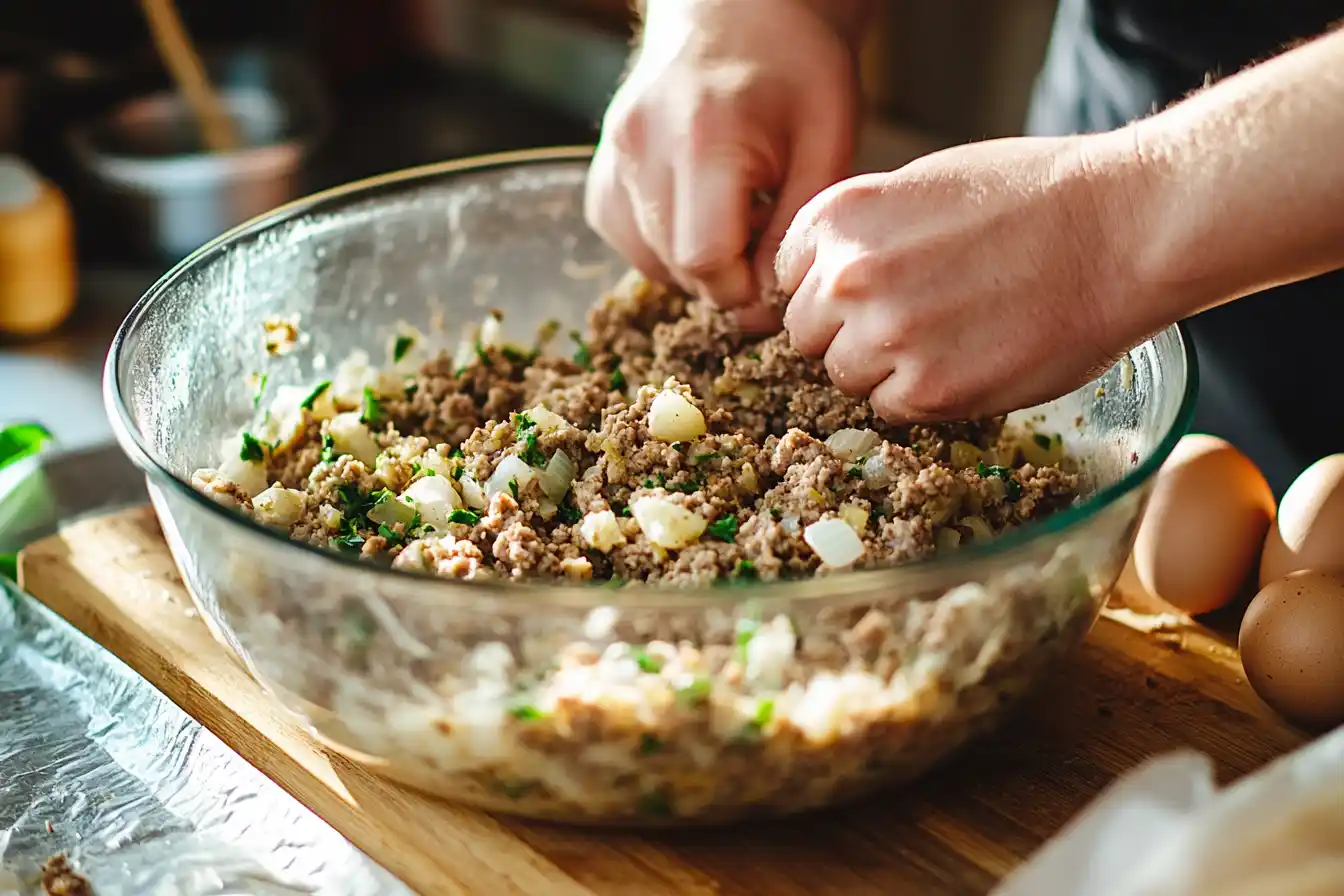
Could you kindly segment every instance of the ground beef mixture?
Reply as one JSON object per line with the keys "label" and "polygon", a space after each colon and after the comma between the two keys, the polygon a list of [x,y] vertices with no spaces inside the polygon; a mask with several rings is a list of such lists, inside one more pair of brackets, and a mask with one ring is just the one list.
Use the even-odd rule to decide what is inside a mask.
{"label": "ground beef mixture", "polygon": [[319,383],[281,387],[258,396],[258,419],[229,446],[218,468],[197,470],[192,483],[212,500],[306,542],[412,572],[461,580],[596,580],[591,602],[552,603],[530,591],[486,608],[420,599],[419,582],[401,577],[325,577],[321,581],[219,546],[205,528],[182,527],[202,608],[245,645],[251,667],[332,746],[380,759],[379,773],[483,807],[566,821],[669,824],[791,812],[865,793],[874,785],[910,778],[995,721],[1094,620],[1129,541],[1133,514],[1110,513],[1080,543],[1047,541],[968,576],[892,577],[855,590],[771,602],[771,588],[732,589],[719,601],[606,590],[611,586],[767,583],[912,561],[1028,523],[1072,502],[1079,487],[1056,434],[1009,430],[1001,419],[932,426],[889,426],[829,383],[822,365],[799,357],[784,335],[748,339],[709,305],[629,279],[592,307],[586,332],[523,347],[502,343],[492,317],[454,353],[437,355],[412,331],[397,336],[381,369],[360,352]]}
{"label": "ground beef mixture", "polygon": [[908,562],[969,540],[983,540],[1071,503],[1078,477],[1062,468],[1057,436],[1006,432],[1001,418],[935,426],[891,426],[830,384],[823,365],[793,351],[786,334],[749,339],[713,306],[632,279],[592,307],[586,330],[562,353],[504,344],[492,320],[457,354],[440,354],[408,369],[418,335],[399,337],[389,369],[376,371],[361,357],[332,381],[314,384],[297,404],[282,394],[257,431],[242,434],[237,460],[195,473],[194,486],[217,501],[290,532],[291,537],[411,571],[461,579],[542,577],[684,585],[787,578]]}

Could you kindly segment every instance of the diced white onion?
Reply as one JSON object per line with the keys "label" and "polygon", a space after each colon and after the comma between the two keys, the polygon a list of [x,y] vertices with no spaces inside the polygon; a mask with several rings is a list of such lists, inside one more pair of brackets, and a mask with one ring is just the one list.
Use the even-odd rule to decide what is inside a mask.
{"label": "diced white onion", "polygon": [[972,538],[976,541],[986,541],[992,539],[994,535],[993,531],[985,519],[979,516],[967,516],[958,521],[958,525],[971,530]]}
{"label": "diced white onion", "polygon": [[966,469],[975,468],[980,461],[984,460],[984,456],[978,447],[967,441],[954,441],[950,447],[950,461],[954,469]]}
{"label": "diced white onion", "polygon": [[832,453],[844,460],[855,460],[871,453],[881,442],[879,435],[872,430],[847,428],[839,430],[826,439],[825,443]]}
{"label": "diced white onion", "polygon": [[550,521],[558,511],[558,506],[548,498],[543,497],[538,503],[538,515],[544,520]]}
{"label": "diced white onion", "polygon": [[667,499],[655,496],[645,496],[637,499],[630,504],[631,514],[651,543],[665,549],[678,549],[686,547],[695,542],[706,528],[707,522],[703,517]]}
{"label": "diced white onion", "polygon": [[864,546],[858,535],[850,525],[843,519],[833,517],[814,522],[803,530],[803,538],[826,566],[837,567],[850,566],[864,554]]}
{"label": "diced white onion", "polygon": [[[362,402],[365,388],[370,388],[378,396],[392,395],[401,391],[404,385],[401,377],[390,372],[381,370],[371,365],[367,351],[356,350],[338,365],[330,387],[327,391],[327,396],[337,402],[349,405],[357,405]],[[306,397],[312,390],[306,390],[301,397]]]}
{"label": "diced white onion", "polygon": [[319,521],[324,528],[331,530],[338,530],[343,519],[343,512],[331,505],[325,504],[318,508],[318,517]]}
{"label": "diced white onion", "polygon": [[753,494],[757,493],[759,489],[759,480],[754,466],[749,462],[743,464],[738,482],[746,492]]}
{"label": "diced white onion", "polygon": [[543,406],[538,405],[527,412],[528,417],[535,423],[537,429],[544,432],[563,428],[569,425],[565,418]]}
{"label": "diced white onion", "polygon": [[688,441],[699,437],[707,431],[703,413],[681,393],[673,390],[662,390],[651,402],[648,418],[648,427],[653,438],[667,442]]}
{"label": "diced white onion", "polygon": [[866,529],[868,521],[869,514],[859,506],[851,502],[847,502],[839,508],[839,515],[857,534],[862,535]]}
{"label": "diced white onion", "polygon": [[367,514],[368,519],[375,524],[382,524],[391,527],[397,523],[408,524],[412,521],[417,510],[409,503],[401,499],[393,499],[384,501],[370,508]]}
{"label": "diced white onion", "polygon": [[453,356],[452,363],[454,371],[461,370],[470,366],[472,362],[476,359],[476,345],[474,339],[470,338],[465,338],[459,342]]}
{"label": "diced white onion", "polygon": [[867,458],[862,467],[862,474],[866,485],[870,488],[878,489],[887,487],[893,482],[893,478],[881,455],[877,454]]}
{"label": "diced white onion", "polygon": [[479,341],[483,348],[493,347],[500,344],[502,340],[502,321],[497,313],[489,313],[480,329]]}
{"label": "diced white onion", "polygon": [[464,503],[471,508],[484,511],[488,505],[487,495],[475,478],[470,474],[463,474],[458,481]]}
{"label": "diced white onion", "polygon": [[339,455],[349,455],[362,463],[371,470],[381,449],[365,425],[360,420],[360,415],[356,412],[346,412],[335,416],[330,422],[328,432],[332,439],[334,451]]}
{"label": "diced white onion", "polygon": [[605,554],[618,545],[625,543],[626,539],[613,512],[609,510],[587,513],[579,525],[580,534],[587,544]]}
{"label": "diced white onion", "polygon": [[577,466],[563,450],[557,450],[551,458],[545,469],[536,474],[543,491],[552,501],[557,503],[561,502],[572,484],[577,473]]}
{"label": "diced white onion", "polygon": [[519,495],[536,476],[536,471],[516,455],[508,455],[503,458],[485,484],[485,495],[488,500],[502,492],[514,494],[509,482],[514,482]]}
{"label": "diced white onion", "polygon": [[300,491],[286,488],[277,484],[258,493],[252,500],[254,510],[257,520],[265,524],[287,528],[297,522],[301,515],[304,507],[305,493]]}
{"label": "diced white onion", "polygon": [[436,475],[419,478],[407,488],[403,495],[421,515],[422,522],[438,531],[443,531],[448,524],[451,511],[462,507],[462,500],[448,478]]}
{"label": "diced white onion", "polygon": [[241,457],[243,442],[241,435],[224,440],[222,448],[222,460],[218,469],[220,474],[250,496],[256,495],[267,487],[269,483],[264,462],[243,461]]}
{"label": "diced white onion", "polygon": [[782,529],[790,535],[796,536],[800,530],[800,517],[796,514],[784,514],[779,521]]}
{"label": "diced white onion", "polygon": [[418,462],[424,471],[443,477],[451,479],[454,471],[458,465],[458,462],[444,457],[437,448],[429,448],[421,457]]}

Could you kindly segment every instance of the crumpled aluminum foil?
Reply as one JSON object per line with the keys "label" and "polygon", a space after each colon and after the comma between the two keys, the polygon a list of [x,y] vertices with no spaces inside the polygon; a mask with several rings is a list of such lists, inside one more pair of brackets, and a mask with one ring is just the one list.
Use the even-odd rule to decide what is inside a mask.
{"label": "crumpled aluminum foil", "polygon": [[[101,896],[271,896],[275,894],[408,894],[412,892],[226,746],[125,665],[32,599],[7,584],[0,586],[0,896],[41,894],[39,869],[51,854],[65,853]],[[78,510],[60,497],[80,490],[63,481],[59,463],[47,463],[35,487],[50,492],[62,518]],[[81,475],[99,475],[86,456],[79,465]]]}

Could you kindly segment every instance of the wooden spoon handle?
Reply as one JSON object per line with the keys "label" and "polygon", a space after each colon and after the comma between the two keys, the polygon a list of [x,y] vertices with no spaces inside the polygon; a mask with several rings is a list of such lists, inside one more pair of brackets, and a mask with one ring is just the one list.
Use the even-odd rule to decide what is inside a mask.
{"label": "wooden spoon handle", "polygon": [[212,152],[226,152],[237,148],[240,144],[235,123],[222,104],[217,93],[213,90],[203,65],[183,27],[172,0],[141,0],[141,4],[158,51],[183,94],[199,125],[205,147]]}

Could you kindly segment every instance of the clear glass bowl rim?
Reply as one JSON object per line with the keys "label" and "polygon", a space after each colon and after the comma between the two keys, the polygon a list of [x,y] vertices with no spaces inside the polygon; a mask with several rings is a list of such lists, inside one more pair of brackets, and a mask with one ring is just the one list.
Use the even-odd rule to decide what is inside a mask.
{"label": "clear glass bowl rim", "polygon": [[1166,328],[1176,337],[1185,371],[1181,402],[1171,426],[1153,451],[1122,477],[1073,506],[995,540],[907,566],[853,572],[819,578],[745,584],[734,587],[664,588],[653,586],[615,589],[548,581],[455,580],[384,568],[299,541],[217,504],[172,472],[166,460],[143,438],[123,397],[119,372],[121,356],[133,334],[159,298],[194,269],[215,259],[234,245],[282,223],[319,211],[335,211],[349,201],[370,198],[385,189],[398,189],[457,175],[536,164],[588,163],[593,146],[560,146],[487,154],[398,170],[351,182],[289,202],[225,232],[182,259],[154,283],[128,313],[110,345],[103,376],[103,399],[116,439],[132,461],[154,481],[171,490],[199,510],[266,542],[269,549],[291,552],[335,575],[372,576],[371,582],[393,578],[403,583],[413,581],[424,600],[452,605],[466,605],[488,599],[515,610],[538,603],[580,608],[603,606],[676,609],[713,605],[727,609],[745,601],[830,601],[883,591],[928,589],[976,579],[973,569],[1010,560],[1039,542],[1077,529],[1152,478],[1190,426],[1198,387],[1198,365],[1182,323]]}

